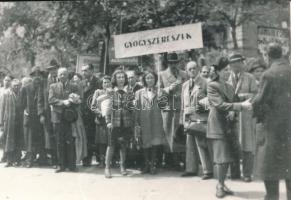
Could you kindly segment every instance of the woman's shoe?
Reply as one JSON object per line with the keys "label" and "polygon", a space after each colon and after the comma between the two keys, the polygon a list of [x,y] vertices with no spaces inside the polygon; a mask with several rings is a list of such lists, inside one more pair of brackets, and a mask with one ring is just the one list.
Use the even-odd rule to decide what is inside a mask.
{"label": "woman's shoe", "polygon": [[146,165],[145,165],[141,172],[143,174],[150,173],[150,168],[148,164]]}
{"label": "woman's shoe", "polygon": [[121,174],[122,176],[126,176],[128,174],[126,170],[122,165],[120,168]]}
{"label": "woman's shoe", "polygon": [[105,168],[105,178],[112,178],[111,172],[109,168]]}
{"label": "woman's shoe", "polygon": [[228,187],[224,185],[223,188],[223,189],[227,195],[234,195],[234,192],[229,189]]}
{"label": "woman's shoe", "polygon": [[243,176],[243,181],[246,182],[251,182],[252,180],[253,179],[249,176],[245,176],[244,178]]}
{"label": "woman's shoe", "polygon": [[217,185],[216,188],[216,196],[217,198],[221,198],[225,197],[226,193],[223,186],[221,185]]}

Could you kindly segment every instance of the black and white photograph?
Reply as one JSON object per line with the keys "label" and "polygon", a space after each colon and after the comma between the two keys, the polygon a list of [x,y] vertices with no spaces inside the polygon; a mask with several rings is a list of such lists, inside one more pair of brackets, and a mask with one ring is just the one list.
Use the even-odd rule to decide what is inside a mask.
{"label": "black and white photograph", "polygon": [[64,1],[0,1],[0,200],[207,200],[291,200],[291,64],[290,41],[291,1],[286,0],[68,0]]}

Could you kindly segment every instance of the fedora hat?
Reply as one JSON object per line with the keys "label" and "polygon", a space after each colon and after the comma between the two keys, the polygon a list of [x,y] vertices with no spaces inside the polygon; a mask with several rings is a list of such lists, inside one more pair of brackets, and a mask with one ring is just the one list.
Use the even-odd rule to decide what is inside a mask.
{"label": "fedora hat", "polygon": [[35,66],[30,70],[32,71],[28,74],[32,76],[35,75],[36,72],[40,72],[42,76],[43,75],[45,74],[45,73],[43,69],[39,66]]}
{"label": "fedora hat", "polygon": [[245,60],[245,58],[240,54],[233,54],[229,57],[228,61],[229,59],[229,63],[233,63]]}
{"label": "fedora hat", "polygon": [[179,59],[177,54],[175,53],[170,53],[167,55],[167,59],[168,63],[175,63],[179,62]]}
{"label": "fedora hat", "polygon": [[55,65],[50,65],[46,67],[46,70],[49,71],[55,69],[57,69],[59,67]]}

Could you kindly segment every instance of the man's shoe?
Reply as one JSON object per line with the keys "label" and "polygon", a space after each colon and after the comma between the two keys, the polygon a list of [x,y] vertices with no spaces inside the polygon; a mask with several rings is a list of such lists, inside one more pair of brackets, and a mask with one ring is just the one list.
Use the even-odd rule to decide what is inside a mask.
{"label": "man's shoe", "polygon": [[217,198],[221,198],[225,197],[226,193],[222,185],[217,185],[216,188],[216,196]]}
{"label": "man's shoe", "polygon": [[251,177],[247,176],[245,177],[243,177],[243,181],[246,182],[251,182],[252,181]]}
{"label": "man's shoe", "polygon": [[197,173],[190,172],[186,172],[182,174],[181,177],[190,177],[197,176]]}
{"label": "man's shoe", "polygon": [[152,166],[150,169],[150,173],[151,175],[155,175],[157,173],[157,169],[156,166]]}
{"label": "man's shoe", "polygon": [[8,162],[4,167],[8,168],[6,167],[12,167],[14,165],[10,162]]}
{"label": "man's shoe", "polygon": [[29,163],[26,163],[25,167],[27,168],[31,168],[33,166],[32,162],[27,162]]}
{"label": "man's shoe", "polygon": [[69,171],[72,172],[78,172],[78,170],[75,166],[75,168],[69,168]]}
{"label": "man's shoe", "polygon": [[111,172],[110,169],[106,168],[105,169],[105,178],[112,178]]}
{"label": "man's shoe", "polygon": [[213,178],[213,174],[212,173],[208,173],[206,174],[202,174],[204,175],[200,178],[203,180],[205,180]]}
{"label": "man's shoe", "polygon": [[59,168],[55,170],[55,173],[60,173],[65,171],[65,169],[63,168]]}
{"label": "man's shoe", "polygon": [[142,169],[141,173],[143,174],[150,173],[150,169],[149,165],[147,165]]}
{"label": "man's shoe", "polygon": [[13,165],[14,167],[18,167],[22,165],[21,164],[20,161],[16,161],[18,162],[14,162]]}

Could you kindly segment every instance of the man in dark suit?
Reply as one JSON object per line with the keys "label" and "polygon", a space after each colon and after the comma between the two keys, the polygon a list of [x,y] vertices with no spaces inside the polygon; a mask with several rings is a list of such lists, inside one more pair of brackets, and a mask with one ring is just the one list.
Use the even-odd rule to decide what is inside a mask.
{"label": "man in dark suit", "polygon": [[[83,75],[85,79],[83,81],[84,88],[83,92],[82,113],[87,139],[88,154],[87,157],[83,159],[83,166],[90,166],[92,161],[92,157],[95,151],[96,154],[97,148],[95,144],[95,137],[96,125],[94,119],[95,121],[95,115],[90,108],[92,98],[96,89],[101,89],[101,85],[100,82],[97,77],[93,75],[94,71],[94,68],[92,64],[90,64],[82,66],[81,71],[82,69],[82,75]],[[100,156],[96,156],[97,158]]]}
{"label": "man in dark suit", "polygon": [[79,94],[78,86],[73,84],[69,82],[68,77],[68,72],[66,68],[58,68],[58,76],[59,82],[50,85],[48,101],[52,108],[51,117],[55,134],[56,132],[57,150],[58,168],[55,173],[64,172],[67,167],[71,171],[76,171],[75,140],[75,139],[72,133],[71,123],[66,120],[64,116],[64,110],[66,107],[70,107],[72,103],[69,99],[69,95],[73,93]]}
{"label": "man in dark suit", "polygon": [[[206,79],[198,75],[199,70],[196,62],[191,61],[186,64],[186,70],[191,78],[182,85],[181,102],[181,107],[180,124],[184,125],[187,134],[186,145],[186,168],[185,173],[182,174],[183,177],[189,176],[193,176],[197,175],[199,167],[199,157],[202,165],[203,173],[202,180],[211,178],[213,173],[213,167],[210,155],[211,155],[207,144],[206,135],[206,129],[208,114],[208,108],[204,105],[199,104],[199,101],[207,96],[207,83]],[[202,132],[189,129],[187,129],[187,124],[189,123],[193,124],[196,123],[205,127],[205,131]]]}
{"label": "man in dark suit", "polygon": [[43,71],[38,65],[32,68],[30,75],[32,78],[32,82],[27,85],[22,87],[20,96],[22,108],[24,111],[24,117],[23,121],[24,127],[25,148],[26,152],[26,162],[25,167],[31,167],[35,158],[38,153],[39,155],[39,162],[43,162],[45,158],[44,139],[43,128],[42,123],[44,123],[45,117],[43,112],[44,110],[44,105],[43,98],[40,98],[39,93],[42,88],[42,78]]}
{"label": "man in dark suit", "polygon": [[[127,155],[126,166],[129,167],[133,167],[140,168],[142,165],[143,158],[141,149],[139,150],[138,151],[137,146],[134,141],[134,135],[132,132],[131,135],[129,148],[127,151]],[[133,98],[135,97],[135,92],[139,90],[143,87],[141,84],[137,83],[137,79],[136,72],[133,70],[128,70],[126,71],[128,82],[124,89],[128,94],[130,96]]]}
{"label": "man in dark suit", "polygon": [[43,106],[44,110],[45,121],[43,125],[46,139],[45,146],[46,149],[51,156],[51,163],[53,166],[53,168],[56,168],[57,164],[56,140],[56,136],[53,130],[53,126],[51,120],[51,110],[50,106],[48,102],[49,89],[50,85],[57,82],[57,72],[58,66],[56,65],[48,65],[50,66],[46,67],[46,72],[47,72],[44,77],[43,84],[43,89],[39,91],[41,92],[39,94],[42,99],[43,97],[44,107]]}
{"label": "man in dark suit", "polygon": [[255,174],[261,178],[264,182],[266,190],[265,200],[279,200],[279,180],[286,179],[287,199],[291,200],[291,122],[291,70],[290,65],[287,59],[282,58],[282,49],[280,45],[276,44],[270,44],[269,47],[268,54],[271,65],[269,69],[264,72],[261,78],[259,92],[254,98],[252,102],[254,113],[260,123],[262,129],[257,129],[257,140],[255,163]]}

